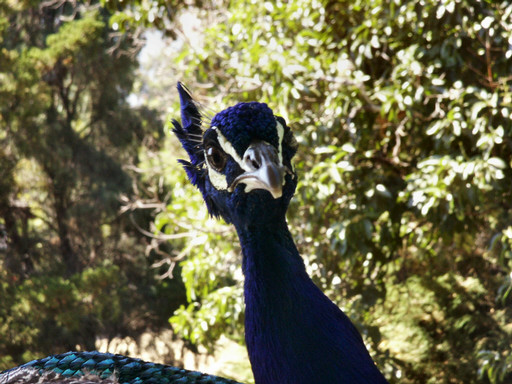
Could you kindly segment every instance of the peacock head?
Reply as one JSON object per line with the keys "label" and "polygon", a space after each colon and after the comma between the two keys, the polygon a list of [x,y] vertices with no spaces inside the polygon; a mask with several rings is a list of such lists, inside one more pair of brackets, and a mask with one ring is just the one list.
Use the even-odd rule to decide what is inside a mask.
{"label": "peacock head", "polygon": [[292,160],[297,147],[293,134],[283,118],[275,115],[266,104],[257,102],[243,103],[230,107],[215,115],[206,129],[202,129],[202,117],[190,93],[182,84],[178,83],[178,91],[180,96],[182,125],[173,119],[174,131],[189,156],[190,161],[180,160],[190,180],[201,192],[211,215],[216,217],[221,216],[226,222],[244,226],[272,223],[284,218],[289,202],[296,188],[297,178],[292,165]]}

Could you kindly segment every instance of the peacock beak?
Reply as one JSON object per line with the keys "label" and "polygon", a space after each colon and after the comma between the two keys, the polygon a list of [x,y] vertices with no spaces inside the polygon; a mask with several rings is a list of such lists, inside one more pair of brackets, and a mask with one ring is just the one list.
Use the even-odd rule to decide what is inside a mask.
{"label": "peacock beak", "polygon": [[269,191],[275,200],[282,196],[282,191],[284,182],[284,178],[287,168],[280,163],[277,150],[274,146],[262,141],[256,141],[250,145],[244,154],[241,165],[245,172],[238,176],[231,184],[228,189],[231,193],[240,182],[246,184],[245,192],[249,192],[255,189],[261,189]]}

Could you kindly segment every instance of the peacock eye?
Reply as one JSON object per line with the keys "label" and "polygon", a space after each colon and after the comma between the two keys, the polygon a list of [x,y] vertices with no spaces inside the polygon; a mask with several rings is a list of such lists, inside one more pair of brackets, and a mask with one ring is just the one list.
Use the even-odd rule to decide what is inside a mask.
{"label": "peacock eye", "polygon": [[221,172],[224,168],[226,164],[227,158],[226,154],[219,148],[215,146],[210,146],[206,148],[206,156],[208,163],[211,167],[217,171]]}

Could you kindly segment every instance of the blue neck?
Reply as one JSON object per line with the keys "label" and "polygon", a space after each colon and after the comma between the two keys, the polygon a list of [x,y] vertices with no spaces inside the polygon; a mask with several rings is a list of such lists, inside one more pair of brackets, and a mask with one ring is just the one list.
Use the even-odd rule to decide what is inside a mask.
{"label": "blue neck", "polygon": [[245,289],[246,317],[245,322],[247,346],[256,384],[275,384],[376,383],[386,382],[374,364],[366,349],[358,332],[344,313],[318,289],[307,274],[303,261],[299,254],[284,219],[274,224],[237,227],[243,254],[243,270],[245,277]]}

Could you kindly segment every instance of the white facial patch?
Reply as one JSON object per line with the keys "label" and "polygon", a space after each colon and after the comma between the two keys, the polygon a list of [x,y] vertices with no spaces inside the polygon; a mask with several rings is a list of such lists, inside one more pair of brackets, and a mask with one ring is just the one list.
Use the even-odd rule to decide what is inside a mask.
{"label": "white facial patch", "polygon": [[[281,165],[283,165],[282,146],[284,135],[284,128],[276,119],[278,138],[279,138],[278,157]],[[291,171],[295,173],[295,168],[293,162],[291,162]]]}
{"label": "white facial patch", "polygon": [[208,165],[207,167],[208,169],[208,173],[210,181],[214,187],[218,190],[227,190],[228,186],[227,181],[225,175],[224,175],[217,171],[212,168]]}
{"label": "white facial patch", "polygon": [[243,169],[246,171],[251,171],[251,169],[247,168],[244,164],[243,160],[238,154],[234,148],[231,144],[216,127],[212,127],[212,129],[216,130],[219,144],[226,154],[230,155],[241,167]]}
{"label": "white facial patch", "polygon": [[282,150],[282,145],[284,134],[284,128],[276,119],[276,124],[278,136],[278,156],[280,164],[281,165],[283,165]]}

